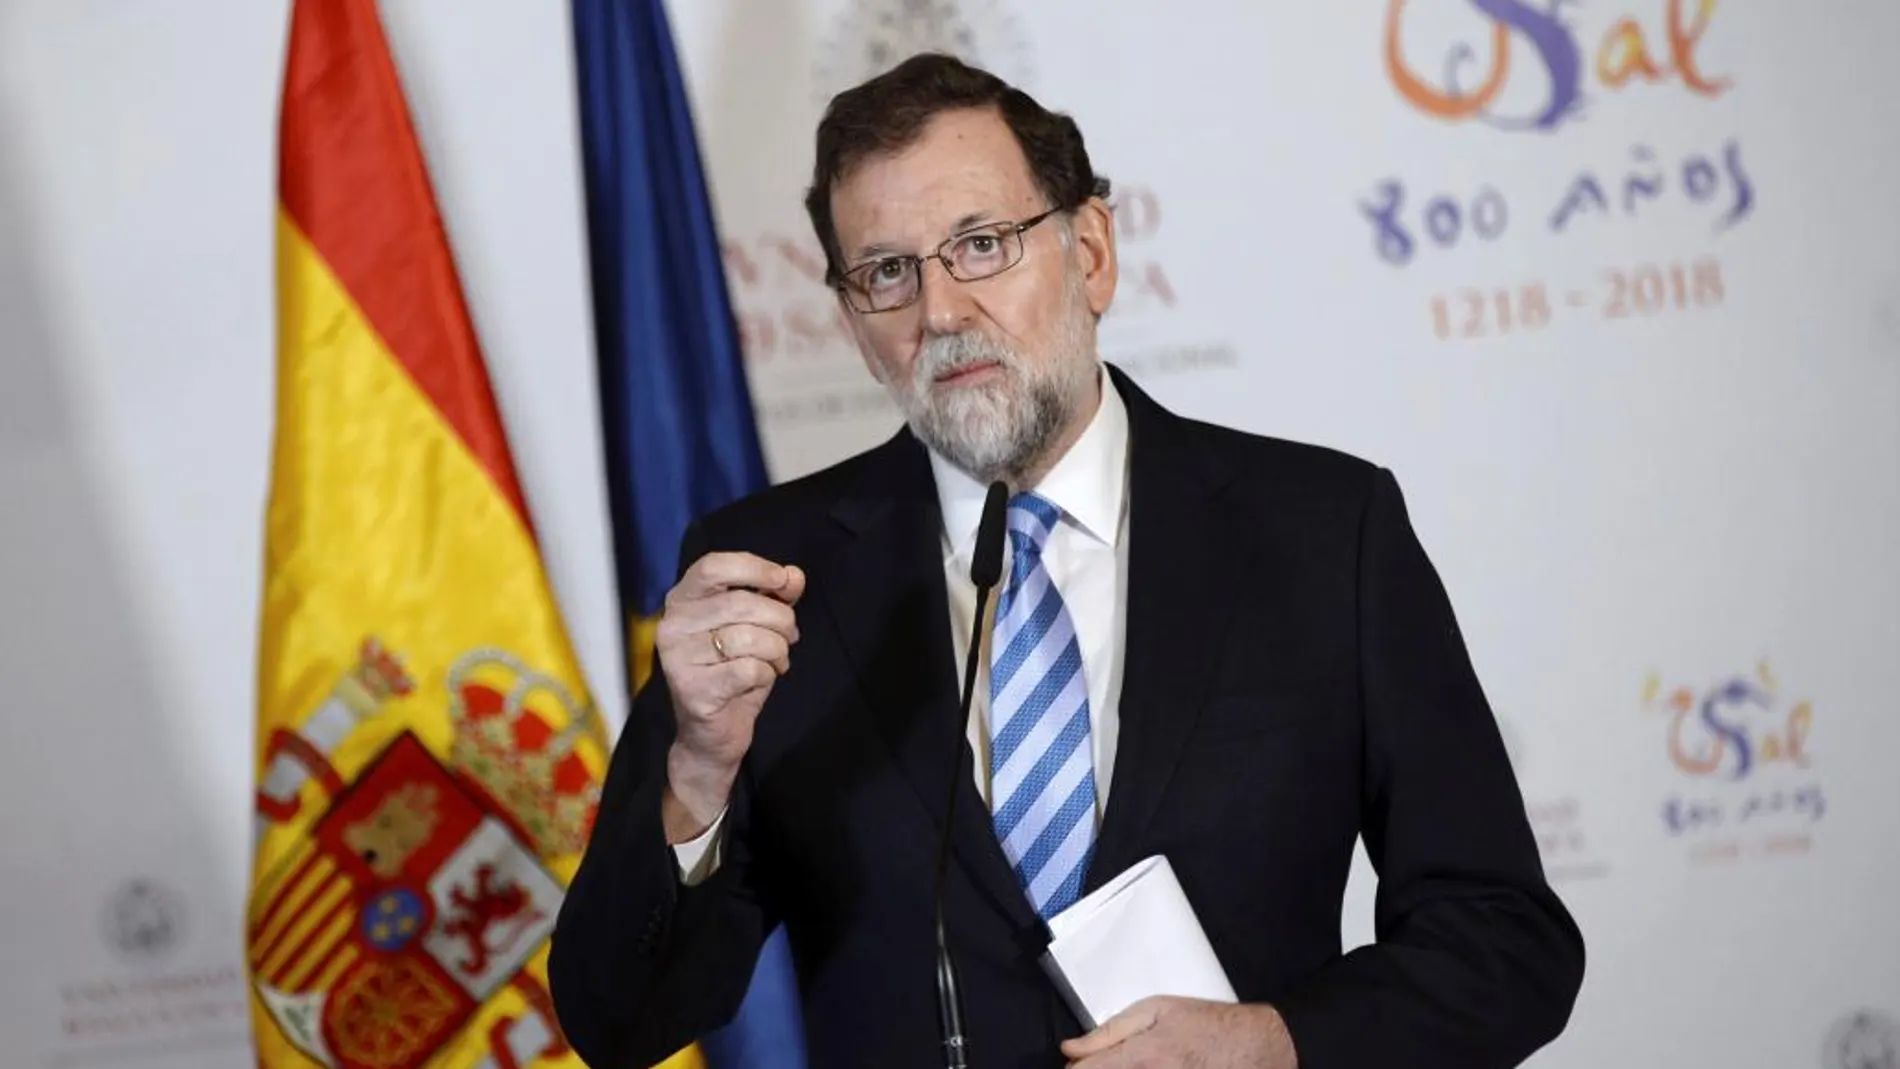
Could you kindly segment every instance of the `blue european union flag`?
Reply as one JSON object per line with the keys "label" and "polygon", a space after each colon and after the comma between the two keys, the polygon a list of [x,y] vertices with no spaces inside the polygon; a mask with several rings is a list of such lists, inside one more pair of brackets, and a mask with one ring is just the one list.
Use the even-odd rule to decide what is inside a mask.
{"label": "blue european union flag", "polygon": [[[662,0],[572,0],[603,424],[619,593],[633,651],[643,624],[657,613],[675,576],[680,538],[691,519],[768,483],[690,108]],[[712,1069],[772,1069],[804,1066],[804,1047],[796,984],[782,930],[768,940],[737,1019],[700,1043]],[[636,686],[643,680],[637,652],[630,667]]]}

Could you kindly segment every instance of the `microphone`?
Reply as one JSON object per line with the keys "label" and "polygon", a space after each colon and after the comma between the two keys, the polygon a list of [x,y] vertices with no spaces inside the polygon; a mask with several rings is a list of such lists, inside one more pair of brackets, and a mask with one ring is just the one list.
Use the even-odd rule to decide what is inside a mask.
{"label": "microphone", "polygon": [[997,480],[990,485],[978,529],[969,575],[976,589],[976,607],[964,670],[960,715],[957,720],[948,801],[937,860],[934,895],[937,964],[936,975],[945,1069],[967,1069],[967,1048],[956,969],[948,947],[943,911],[944,888],[951,839],[955,823],[956,800],[960,791],[960,758],[972,700],[988,596],[1001,577],[1008,487]]}

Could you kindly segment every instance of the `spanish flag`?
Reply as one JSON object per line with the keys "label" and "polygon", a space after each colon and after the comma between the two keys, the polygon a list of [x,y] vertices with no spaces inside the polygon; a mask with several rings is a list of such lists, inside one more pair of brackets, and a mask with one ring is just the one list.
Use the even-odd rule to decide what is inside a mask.
{"label": "spanish flag", "polygon": [[374,0],[299,0],[293,5],[281,110],[276,421],[259,648],[253,875],[246,918],[255,1041],[261,1069],[581,1068],[561,1038],[544,980],[548,936],[595,815],[608,747],[543,570],[532,525]]}

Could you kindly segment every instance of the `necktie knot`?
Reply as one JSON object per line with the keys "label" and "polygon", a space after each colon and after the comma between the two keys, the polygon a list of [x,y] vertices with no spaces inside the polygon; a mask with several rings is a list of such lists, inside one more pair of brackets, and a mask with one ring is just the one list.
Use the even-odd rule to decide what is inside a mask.
{"label": "necktie knot", "polygon": [[1045,498],[1031,492],[1021,492],[1010,499],[1007,514],[1007,525],[1013,547],[1019,556],[1039,556],[1060,518],[1060,510]]}

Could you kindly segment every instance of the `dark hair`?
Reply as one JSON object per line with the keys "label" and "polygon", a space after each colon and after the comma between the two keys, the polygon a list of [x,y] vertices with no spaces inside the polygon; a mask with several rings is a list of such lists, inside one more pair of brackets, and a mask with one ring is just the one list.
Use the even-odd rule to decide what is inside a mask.
{"label": "dark hair", "polygon": [[856,165],[871,156],[900,151],[914,142],[931,119],[946,111],[995,107],[1023,150],[1037,187],[1056,209],[1073,210],[1091,197],[1108,198],[1111,182],[1093,172],[1081,133],[1070,116],[1048,111],[1029,95],[991,74],[943,53],[919,53],[890,70],[834,97],[818,127],[813,181],[804,203],[826,258],[826,283],[836,286],[843,270],[843,254],[838,242],[830,202],[831,189]]}

